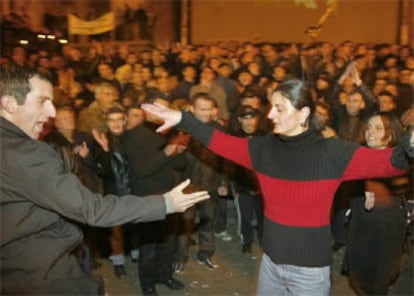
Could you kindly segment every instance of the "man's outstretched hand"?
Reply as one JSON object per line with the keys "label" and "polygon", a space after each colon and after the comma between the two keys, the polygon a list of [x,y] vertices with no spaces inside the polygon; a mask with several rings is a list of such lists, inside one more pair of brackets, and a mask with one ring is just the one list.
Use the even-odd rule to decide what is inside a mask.
{"label": "man's outstretched hand", "polygon": [[183,193],[183,190],[190,184],[190,180],[188,179],[175,187],[170,191],[164,194],[164,197],[171,200],[173,204],[174,208],[174,212],[183,212],[190,207],[199,202],[208,199],[209,195],[207,191],[199,191],[187,194]]}
{"label": "man's outstretched hand", "polygon": [[169,108],[160,104],[155,103],[153,104],[144,103],[141,107],[146,111],[155,115],[159,117],[164,120],[164,122],[161,126],[157,128],[156,132],[159,133],[169,129],[179,123],[181,120],[182,115],[180,111]]}

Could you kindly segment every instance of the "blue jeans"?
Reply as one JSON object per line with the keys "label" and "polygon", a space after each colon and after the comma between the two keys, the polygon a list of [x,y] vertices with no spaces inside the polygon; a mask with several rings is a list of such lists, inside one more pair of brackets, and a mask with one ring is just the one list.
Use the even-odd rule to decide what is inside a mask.
{"label": "blue jeans", "polygon": [[277,264],[272,261],[266,254],[263,254],[259,275],[257,291],[257,295],[264,295],[262,296],[275,295],[281,296],[288,295],[297,296],[312,295],[319,296],[330,295],[330,266],[320,267],[304,267],[291,265]]}

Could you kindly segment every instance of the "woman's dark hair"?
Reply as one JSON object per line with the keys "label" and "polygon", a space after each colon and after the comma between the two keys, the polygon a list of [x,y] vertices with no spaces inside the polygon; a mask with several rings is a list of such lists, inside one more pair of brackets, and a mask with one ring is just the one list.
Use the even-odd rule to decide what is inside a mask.
{"label": "woman's dark hair", "polygon": [[289,79],[291,80],[286,80],[280,83],[273,93],[279,92],[287,99],[288,99],[296,110],[300,110],[304,107],[309,107],[310,111],[309,118],[308,116],[308,121],[312,120],[315,110],[315,105],[310,88],[307,84],[301,80],[297,79]]}

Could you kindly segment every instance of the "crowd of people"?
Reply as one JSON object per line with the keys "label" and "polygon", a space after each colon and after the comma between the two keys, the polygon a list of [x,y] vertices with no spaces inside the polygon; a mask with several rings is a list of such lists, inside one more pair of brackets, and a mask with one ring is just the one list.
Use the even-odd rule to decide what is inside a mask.
{"label": "crowd of people", "polygon": [[[413,135],[409,133],[414,125],[414,54],[412,48],[395,44],[355,44],[350,41],[334,44],[327,42],[303,44],[243,43],[225,42],[202,45],[175,44],[169,49],[154,48],[134,49],[125,44],[116,48],[93,40],[85,52],[66,44],[57,53],[45,49],[34,51],[21,46],[14,47],[10,55],[1,57],[2,138],[10,139],[2,150],[2,162],[9,158],[5,152],[14,149],[12,135],[16,130],[12,123],[33,139],[38,138],[59,153],[60,163],[56,159],[41,172],[42,165],[36,162],[44,158],[50,161],[52,150],[27,144],[15,151],[13,161],[28,163],[11,173],[2,165],[2,203],[26,199],[53,215],[56,211],[82,230],[85,236],[66,248],[65,254],[74,253],[86,273],[90,273],[95,257],[109,258],[119,279],[128,276],[124,267],[126,252],[136,262],[143,295],[157,295],[156,284],[163,284],[174,290],[184,289],[184,284],[173,276],[181,272],[190,258],[189,247],[197,243],[196,260],[206,268],[219,272],[219,263],[214,259],[215,239],[226,241],[235,239],[227,230],[227,202],[231,198],[236,206],[237,228],[242,253],[251,253],[255,238],[263,251],[257,293],[261,295],[328,295],[330,288],[330,268],[332,252],[343,246],[347,248],[343,268],[357,294],[386,294],[389,286],[396,279],[407,233],[407,199],[413,199],[412,180]],[[7,276],[1,290],[8,293],[35,286],[40,292],[58,293],[59,275],[48,276],[48,269],[32,277],[25,287],[16,286],[17,269],[25,267],[26,262],[12,259],[15,239],[22,238],[10,228],[10,237],[2,238],[2,268]],[[23,97],[16,104],[24,107],[34,89],[42,99],[41,117],[26,110],[16,114],[10,97]],[[132,211],[151,195],[165,196],[167,212],[186,211],[167,215],[156,208],[156,197],[133,216]],[[35,193],[16,190],[13,181],[29,165],[23,177]],[[191,200],[183,206],[169,206],[168,198],[174,194],[181,200]],[[39,189],[35,182],[53,182],[53,190]],[[35,133],[24,125],[34,115]],[[35,149],[38,159],[29,160],[33,155],[24,152]],[[192,183],[183,190],[182,181],[190,178]],[[287,282],[277,275],[281,272],[289,274]],[[63,180],[45,178],[46,172]],[[388,264],[378,265],[383,259],[386,252]],[[71,205],[70,194],[79,195]],[[136,205],[131,200],[131,196],[138,196]],[[409,134],[399,140],[404,130]]]}

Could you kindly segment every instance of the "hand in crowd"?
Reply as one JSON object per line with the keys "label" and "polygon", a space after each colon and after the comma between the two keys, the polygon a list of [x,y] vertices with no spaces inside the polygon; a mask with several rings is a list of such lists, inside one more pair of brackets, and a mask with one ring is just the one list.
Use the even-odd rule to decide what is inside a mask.
{"label": "hand in crowd", "polygon": [[107,138],[105,134],[100,132],[95,129],[92,129],[92,134],[95,140],[102,148],[105,152],[109,152],[109,143]]}
{"label": "hand in crowd", "polygon": [[373,192],[365,192],[365,209],[368,211],[372,210],[375,204],[375,197]]}
{"label": "hand in crowd", "polygon": [[181,117],[182,117],[181,111],[175,110],[159,104],[153,103],[155,104],[150,104],[144,103],[146,104],[142,104],[141,108],[148,112],[157,116],[163,119],[165,121],[164,122],[161,126],[157,128],[156,133],[160,133],[176,125],[181,121]]}
{"label": "hand in crowd", "polygon": [[352,79],[355,85],[360,86],[362,82],[360,78],[359,79],[359,74],[357,69],[356,66],[356,61],[352,61],[354,62],[349,63],[345,70],[340,77],[338,81],[339,84],[342,85],[347,77],[351,76]]}
{"label": "hand in crowd", "polygon": [[80,145],[77,145],[74,149],[74,153],[78,155],[82,158],[86,158],[89,155],[90,151],[85,141]]}
{"label": "hand in crowd", "polygon": [[187,148],[187,146],[175,144],[168,144],[164,149],[164,153],[169,157],[174,156],[178,154],[183,153]]}
{"label": "hand in crowd", "polygon": [[195,204],[202,201],[207,199],[210,197],[207,191],[198,191],[191,193],[187,194],[183,193],[186,187],[190,184],[190,180],[188,179],[181,183],[165,194],[164,193],[165,198],[170,198],[172,201],[174,206],[175,212],[183,212]]}

